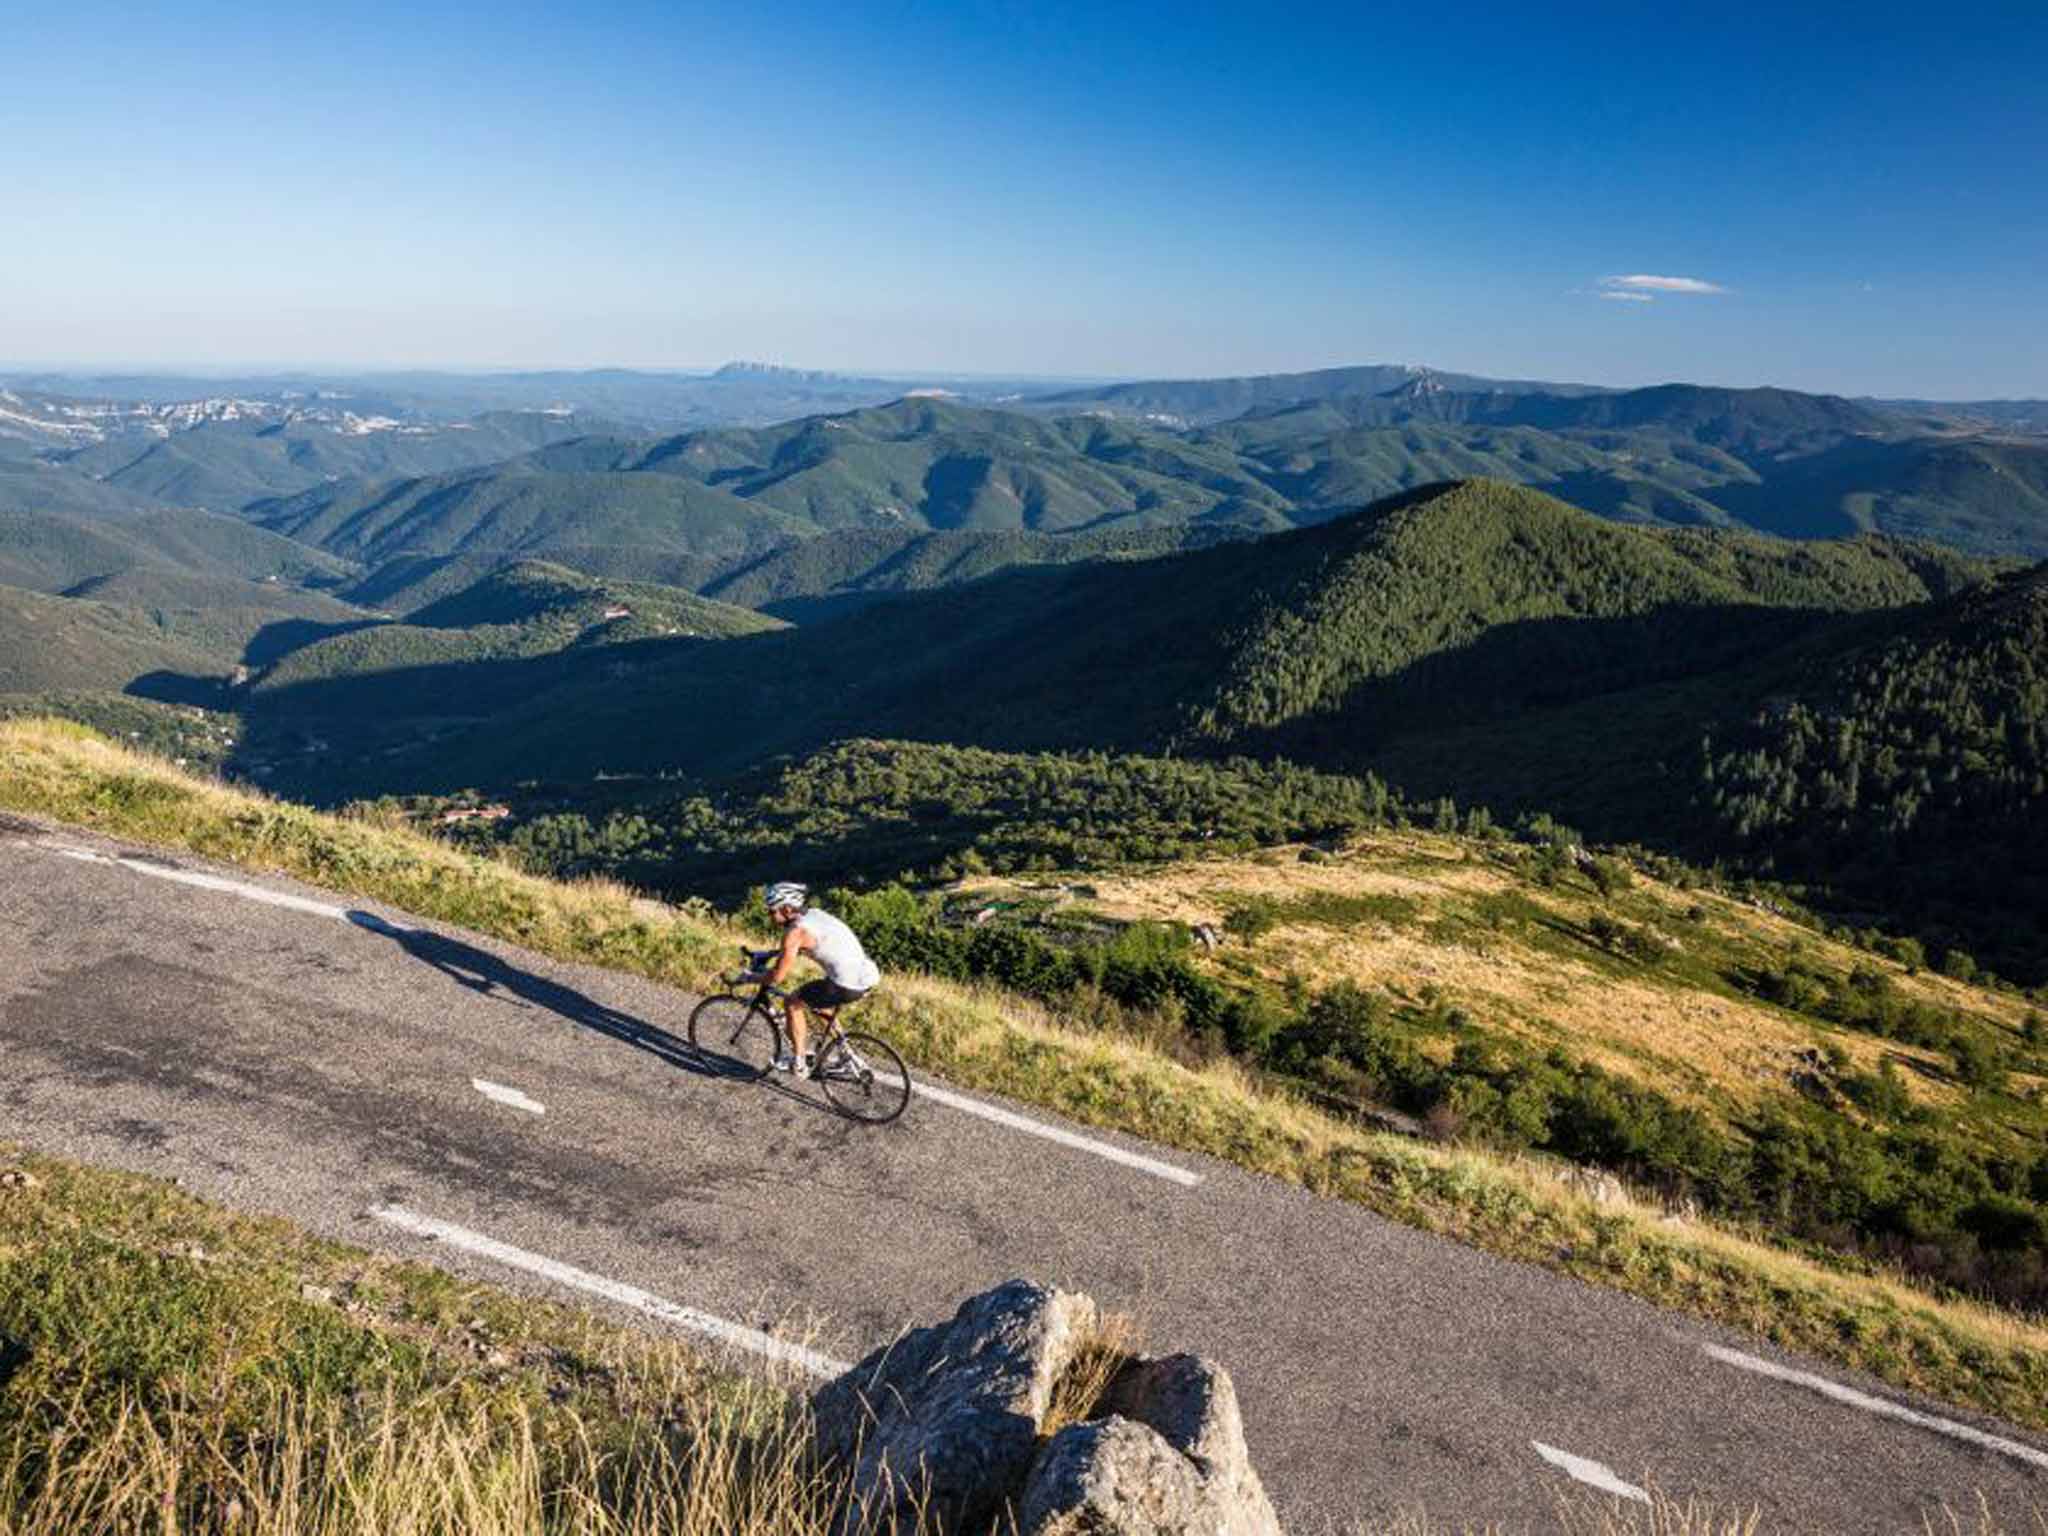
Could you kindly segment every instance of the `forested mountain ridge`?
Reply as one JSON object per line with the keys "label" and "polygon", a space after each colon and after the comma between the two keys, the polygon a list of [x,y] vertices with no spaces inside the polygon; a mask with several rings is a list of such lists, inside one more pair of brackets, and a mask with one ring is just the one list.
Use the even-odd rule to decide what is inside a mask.
{"label": "forested mountain ridge", "polygon": [[1925,927],[1971,935],[1981,960],[2006,968],[2033,966],[2048,945],[2048,562],[1965,594],[1891,636],[1809,670],[1742,723],[1701,733],[1697,798],[1743,854],[1761,865],[1847,891]]}
{"label": "forested mountain ridge", "polygon": [[[1434,488],[1335,522],[1247,544],[1148,559],[1010,570],[968,585],[905,597],[786,636],[760,636],[672,660],[657,642],[613,655],[631,670],[585,681],[551,668],[547,692],[496,723],[472,754],[452,745],[447,771],[486,778],[488,751],[507,751],[538,773],[576,776],[597,769],[731,769],[768,752],[802,750],[838,735],[881,734],[1014,748],[1218,746],[1318,721],[1313,757],[1353,764],[1403,730],[1523,712],[1669,675],[1726,668],[1841,611],[1925,601],[1989,571],[1963,558],[1876,541],[1817,547],[1736,535],[1613,525],[1525,489],[1484,482]],[[305,717],[334,711],[341,696],[318,685],[277,690],[267,707]]]}
{"label": "forested mountain ridge", "polygon": [[0,512],[0,582],[55,594],[127,571],[154,571],[198,577],[329,588],[341,586],[353,573],[351,564],[233,517],[164,508],[114,516],[86,516],[56,512]]}
{"label": "forested mountain ridge", "polygon": [[[1597,693],[1669,672],[1706,671],[1781,635],[1785,626],[1765,619],[1731,632],[1715,611],[1754,605],[1811,613],[1903,605],[1946,594],[1983,573],[1964,559],[1875,541],[1849,545],[1784,545],[1744,535],[1622,528],[1524,488],[1472,481],[1384,503],[1368,516],[1333,526],[1323,557],[1306,577],[1287,589],[1261,591],[1228,646],[1229,660],[1210,697],[1191,717],[1197,734],[1222,741],[1354,705],[1348,724],[1363,728],[1353,691],[1434,657],[1455,669],[1456,653],[1504,626],[1515,626],[1513,647],[1493,646],[1496,675],[1478,688],[1474,667],[1457,690],[1474,712],[1489,713],[1516,697]],[[1458,703],[1417,696],[1452,680],[1433,676],[1427,689],[1402,691],[1380,704],[1377,730],[1393,732],[1459,712]],[[1609,620],[1600,645],[1549,620]]]}

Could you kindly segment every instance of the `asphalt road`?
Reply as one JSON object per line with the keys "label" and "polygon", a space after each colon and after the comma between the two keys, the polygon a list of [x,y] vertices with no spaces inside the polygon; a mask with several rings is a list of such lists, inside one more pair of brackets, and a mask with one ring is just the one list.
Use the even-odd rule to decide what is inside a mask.
{"label": "asphalt road", "polygon": [[[2011,1521],[2048,1504],[2048,1441],[1592,1288],[1429,1236],[1221,1163],[1071,1126],[1074,1145],[920,1096],[897,1125],[873,1129],[838,1119],[814,1092],[707,1073],[681,1039],[691,999],[635,978],[557,962],[381,909],[382,922],[351,921],[346,897],[116,846],[79,832],[0,817],[0,1135],[52,1153],[179,1178],[196,1193],[511,1285],[565,1295],[563,1267],[750,1327],[821,1316],[813,1347],[845,1360],[1015,1274],[1080,1290],[1139,1315],[1153,1350],[1194,1349],[1224,1362],[1238,1383],[1255,1461],[1294,1529],[1421,1506],[1439,1521],[1540,1520],[1577,1473],[1764,1509],[1772,1530],[1914,1531],[1937,1504],[1972,1510],[1979,1490]],[[394,1226],[394,1208],[515,1249],[540,1270]],[[1041,1127],[1059,1123],[1024,1105],[1009,1109]]]}

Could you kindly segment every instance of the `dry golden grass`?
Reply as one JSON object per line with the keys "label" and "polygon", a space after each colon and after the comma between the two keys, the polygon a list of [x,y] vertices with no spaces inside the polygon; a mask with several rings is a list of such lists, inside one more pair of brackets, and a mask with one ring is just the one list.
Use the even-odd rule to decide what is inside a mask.
{"label": "dry golden grass", "polygon": [[[255,1432],[227,1424],[198,1400],[150,1405],[132,1395],[106,1415],[66,1402],[27,1403],[18,1425],[35,1424],[39,1437],[0,1432],[0,1536],[74,1536],[83,1532],[230,1532],[250,1536],[409,1536],[413,1533],[540,1534],[571,1536],[828,1536],[848,1501],[836,1482],[815,1469],[799,1428],[743,1435],[705,1402],[677,1401],[672,1420],[590,1425],[573,1418],[544,1444],[533,1416],[447,1394],[404,1399],[389,1394],[369,1403],[284,1393]],[[62,1476],[38,1475],[44,1457],[61,1457]]]}
{"label": "dry golden grass", "polygon": [[[1420,831],[1367,835],[1322,862],[1302,863],[1294,847],[1089,878],[1088,908],[1114,920],[1221,924],[1235,907],[1260,898],[1295,908],[1316,897],[1401,896],[1415,905],[1406,919],[1337,926],[1285,918],[1251,945],[1232,941],[1215,963],[1279,985],[1294,977],[1319,988],[1341,980],[1408,998],[1429,987],[1488,1028],[1538,1048],[1565,1043],[1581,1058],[1716,1117],[1791,1093],[1802,1055],[1823,1037],[1815,1024],[1722,986],[1706,987],[1655,969],[1633,976],[1569,940],[1538,944],[1485,924],[1477,898],[1515,896],[1563,932],[1580,931],[1608,905],[1585,889],[1539,886],[1507,867],[1472,856],[1472,845]],[[2027,1009],[2025,1002],[1888,962],[1728,896],[1674,887],[1638,874],[1626,894],[1627,908],[1677,942],[1746,954],[1759,963],[1796,952],[1843,975],[1860,963],[1886,970],[1905,994],[2016,1030]],[[1837,1037],[1861,1069],[1874,1070],[1884,1053],[1936,1070],[1906,1073],[1905,1087],[1920,1103],[1949,1108],[1961,1099],[1936,1051],[1867,1039]],[[1029,889],[1028,881],[985,876],[967,887],[996,897]]]}

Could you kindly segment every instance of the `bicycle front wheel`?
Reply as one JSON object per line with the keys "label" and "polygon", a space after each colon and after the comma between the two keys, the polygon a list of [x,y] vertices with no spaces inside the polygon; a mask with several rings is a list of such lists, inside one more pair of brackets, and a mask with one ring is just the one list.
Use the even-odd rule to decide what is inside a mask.
{"label": "bicycle front wheel", "polygon": [[911,1095],[911,1082],[901,1057],[887,1042],[866,1033],[848,1032],[829,1043],[819,1055],[814,1074],[837,1111],[851,1118],[876,1125],[893,1121],[903,1112]]}
{"label": "bicycle front wheel", "polygon": [[711,1069],[721,1075],[738,1078],[759,1078],[769,1071],[780,1048],[780,1032],[766,1011],[750,1000],[727,994],[705,997],[690,1014],[688,1030],[691,1045]]}

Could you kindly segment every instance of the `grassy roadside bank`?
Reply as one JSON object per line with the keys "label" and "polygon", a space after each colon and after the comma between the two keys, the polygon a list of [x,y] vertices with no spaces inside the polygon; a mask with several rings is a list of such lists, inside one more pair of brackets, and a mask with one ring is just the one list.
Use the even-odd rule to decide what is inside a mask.
{"label": "grassy roadside bank", "polygon": [[[1544,1163],[1413,1143],[1359,1129],[1260,1087],[1228,1062],[1194,1072],[1139,1041],[1087,1027],[1006,995],[906,976],[870,1004],[869,1020],[894,1036],[916,1063],[965,1086],[994,1091],[1185,1150],[1214,1155],[1516,1259],[1534,1262],[2036,1428],[2048,1428],[2048,1326],[1843,1264],[1831,1266],[1624,1198],[1601,1203],[1585,1198]],[[652,909],[619,886],[544,882],[388,825],[342,820],[197,780],[69,725],[0,723],[0,805],[300,879],[504,938],[556,957],[617,967],[682,986],[700,985],[723,959],[732,936],[710,920]]]}
{"label": "grassy roadside bank", "polygon": [[48,1536],[86,1531],[291,1533],[319,1536],[416,1531],[825,1536],[839,1491],[807,1465],[803,1422],[776,1384],[710,1368],[675,1341],[601,1322],[590,1315],[312,1238],[285,1222],[233,1215],[159,1181],[30,1156],[0,1145],[0,1533]]}

